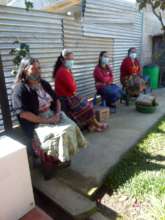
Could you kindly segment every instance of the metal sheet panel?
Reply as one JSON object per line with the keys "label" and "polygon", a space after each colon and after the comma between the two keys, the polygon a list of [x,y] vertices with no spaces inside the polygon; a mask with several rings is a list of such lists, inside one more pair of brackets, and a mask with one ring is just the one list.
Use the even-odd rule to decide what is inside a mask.
{"label": "metal sheet panel", "polygon": [[115,79],[114,77],[115,82],[119,83],[120,70],[120,66],[123,59],[127,54],[127,50],[131,47],[136,47],[138,50],[139,57],[141,53],[142,41],[142,31],[143,15],[136,10],[136,5],[126,0],[119,0],[115,1],[111,0],[104,0],[100,1],[90,0],[85,0],[84,11],[83,26],[84,36],[108,38],[114,38],[113,51],[113,67],[114,73]]}
{"label": "metal sheet panel", "polygon": [[98,60],[98,58],[100,51],[102,51],[107,50],[110,54],[112,57],[113,41],[111,38],[107,38],[86,36],[83,35],[83,24],[71,18],[65,18],[63,23],[64,27],[64,47],[67,48],[71,49],[74,53],[75,57],[75,65],[73,71],[73,73],[78,85],[78,91],[81,95],[92,96],[93,96],[95,92],[95,88],[93,76],[93,71]]}
{"label": "metal sheet panel", "polygon": [[[38,58],[41,64],[43,77],[52,83],[52,71],[54,63],[56,59],[60,53],[63,47],[62,21],[61,17],[51,13],[42,12],[38,11],[33,11],[27,12],[26,10],[12,7],[1,6],[0,9],[0,52],[1,52],[7,88],[8,98],[11,105],[11,100],[12,86],[14,78],[11,74],[11,72],[13,65],[12,61],[12,57],[8,52],[14,47],[13,43],[16,39],[26,43],[30,45],[30,53],[32,57]],[[14,123],[15,119],[16,119],[12,112]]]}
{"label": "metal sheet panel", "polygon": [[4,126],[3,121],[1,107],[0,109],[0,133],[4,131]]}

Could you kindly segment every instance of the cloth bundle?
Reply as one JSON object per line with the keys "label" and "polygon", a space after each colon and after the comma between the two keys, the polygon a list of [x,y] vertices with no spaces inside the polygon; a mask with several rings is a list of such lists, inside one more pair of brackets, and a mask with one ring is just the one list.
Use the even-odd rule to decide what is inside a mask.
{"label": "cloth bundle", "polygon": [[155,106],[156,104],[156,100],[155,96],[147,94],[140,94],[138,98],[136,100],[136,104],[138,104],[146,106]]}

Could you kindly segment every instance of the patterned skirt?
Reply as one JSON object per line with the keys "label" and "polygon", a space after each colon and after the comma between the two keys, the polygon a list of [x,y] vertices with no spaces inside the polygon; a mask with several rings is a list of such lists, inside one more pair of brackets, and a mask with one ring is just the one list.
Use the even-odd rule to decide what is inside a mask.
{"label": "patterned skirt", "polygon": [[131,75],[128,80],[125,81],[125,86],[127,90],[128,94],[130,94],[132,96],[138,96],[140,93],[141,92],[145,89],[146,85],[145,81],[139,76],[135,75]]}
{"label": "patterned skirt", "polygon": [[87,146],[87,142],[82,133],[77,125],[62,112],[61,115],[61,122],[56,125],[38,125],[40,126],[35,129],[35,134],[40,144],[41,149],[48,155],[58,159],[58,160],[62,162],[69,161],[71,157],[72,156],[76,154],[79,150],[80,148],[84,148]]}
{"label": "patterned skirt", "polygon": [[80,96],[74,95],[76,96],[68,97],[60,97],[60,100],[62,105],[62,109],[68,116],[69,117],[77,123],[80,128],[87,127],[90,121],[94,116],[94,111],[92,103],[91,103],[85,98]]}

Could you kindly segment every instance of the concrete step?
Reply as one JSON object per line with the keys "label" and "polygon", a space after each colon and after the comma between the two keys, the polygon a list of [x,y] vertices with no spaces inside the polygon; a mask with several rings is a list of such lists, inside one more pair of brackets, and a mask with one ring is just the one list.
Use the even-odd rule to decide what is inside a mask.
{"label": "concrete step", "polygon": [[36,169],[31,172],[32,178],[32,182],[34,187],[48,197],[65,211],[70,214],[73,218],[77,220],[86,218],[90,216],[95,213],[97,209],[96,206],[95,202],[90,201],[89,199],[77,192],[72,189],[65,184],[59,181],[55,178],[53,178],[49,181],[45,181],[41,173]]}
{"label": "concrete step", "polygon": [[105,217],[104,215],[99,212],[94,213],[96,214],[91,215],[88,219],[89,220],[112,220],[112,218]]}
{"label": "concrete step", "polygon": [[96,182],[94,178],[90,177],[87,178],[82,176],[82,175],[74,170],[70,167],[69,168],[60,170],[56,173],[56,179],[61,182],[67,185],[73,189],[73,190],[78,192],[86,196],[90,196],[90,194],[91,190],[95,189],[95,191],[98,187],[98,184]]}

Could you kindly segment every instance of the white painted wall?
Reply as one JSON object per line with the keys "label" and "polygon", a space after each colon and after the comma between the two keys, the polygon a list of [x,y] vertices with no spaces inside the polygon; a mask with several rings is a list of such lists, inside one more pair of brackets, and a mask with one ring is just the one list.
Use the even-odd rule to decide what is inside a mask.
{"label": "white painted wall", "polygon": [[149,8],[144,11],[143,28],[143,41],[142,58],[142,64],[148,64],[152,62],[152,36],[157,35],[161,33],[161,27],[160,23],[156,17],[153,14],[151,10]]}
{"label": "white painted wall", "polygon": [[35,204],[33,194],[30,174],[27,156],[26,147],[18,142],[6,136],[2,136],[0,139],[0,220],[18,220],[32,209],[33,209]]}

